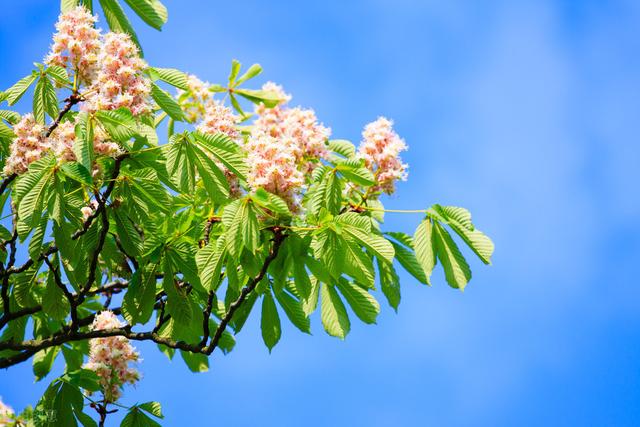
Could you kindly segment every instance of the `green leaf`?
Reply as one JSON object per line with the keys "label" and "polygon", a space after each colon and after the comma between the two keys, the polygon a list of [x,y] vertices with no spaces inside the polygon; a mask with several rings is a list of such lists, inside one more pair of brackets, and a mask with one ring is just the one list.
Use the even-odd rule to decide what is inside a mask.
{"label": "green leaf", "polygon": [[137,405],[139,408],[154,416],[162,419],[164,416],[162,413],[161,404],[158,402],[153,401]]}
{"label": "green leaf", "polygon": [[134,117],[128,109],[124,108],[120,108],[120,109],[108,111],[96,111],[95,116],[109,134],[115,141],[122,142],[128,141],[131,138],[139,133],[139,129]]}
{"label": "green leaf", "polygon": [[335,168],[346,178],[353,183],[364,186],[370,186],[375,184],[375,179],[372,172],[364,166],[364,162],[360,159],[355,160],[349,160],[340,162]]}
{"label": "green leaf", "polygon": [[241,179],[246,180],[247,166],[237,144],[225,134],[219,134],[213,135],[196,132],[192,132],[193,136],[203,150],[214,155],[216,159],[222,163],[226,168]]}
{"label": "green leaf", "polygon": [[356,315],[364,322],[370,324],[376,323],[376,318],[380,311],[380,306],[376,299],[363,288],[354,283],[342,278],[337,283],[338,288]]}
{"label": "green leaf", "polygon": [[418,226],[414,235],[414,245],[416,258],[424,271],[427,283],[430,284],[430,277],[436,263],[435,248],[435,243],[432,236],[433,232],[433,225],[429,219],[425,219]]}
{"label": "green leaf", "polygon": [[241,66],[240,62],[235,59],[232,60],[232,65],[230,74],[228,78],[229,85],[232,85],[237,77],[239,73]]}
{"label": "green leaf", "polygon": [[32,74],[21,79],[11,87],[4,92],[5,98],[10,106],[15,104],[24,94],[30,86],[36,80],[37,76]]}
{"label": "green leaf", "polygon": [[259,241],[259,228],[254,206],[249,199],[240,199],[227,206],[223,215],[223,222],[226,226],[226,237],[227,247],[232,257],[239,257],[244,246],[252,253],[257,248]]}
{"label": "green leaf", "polygon": [[36,353],[33,358],[33,372],[35,376],[35,380],[39,381],[45,377],[50,371],[53,365],[53,363],[59,351],[59,347],[51,347],[45,350],[42,350]]}
{"label": "green leaf", "polygon": [[333,151],[347,158],[355,157],[356,153],[355,147],[350,141],[346,140],[330,140],[328,146],[329,144],[329,150]]}
{"label": "green leaf", "polygon": [[59,83],[63,85],[69,84],[69,77],[67,72],[65,68],[55,65],[51,65],[46,69],[46,73]]}
{"label": "green leaf", "polygon": [[445,273],[445,277],[448,283],[451,287],[463,290],[466,285],[471,278],[471,271],[467,263],[456,244],[446,230],[437,222],[434,224],[434,231],[433,235],[437,256],[443,266]]}
{"label": "green leaf", "polygon": [[208,371],[209,367],[208,359],[207,355],[194,353],[189,352],[180,350],[180,353],[182,358],[190,371],[195,373],[204,372]]}
{"label": "green leaf", "polygon": [[[70,308],[69,303],[62,290],[56,283],[53,271],[48,272],[45,291],[42,300],[42,308],[45,313],[56,320],[64,320],[69,312]],[[59,269],[59,265],[56,257],[54,260],[54,265]]]}
{"label": "green leaf", "polygon": [[344,305],[334,287],[323,283],[321,290],[321,295],[322,299],[321,306],[321,314],[322,322],[326,332],[330,335],[343,339],[346,337],[350,329],[350,322]]}
{"label": "green leaf", "polygon": [[143,21],[152,27],[160,31],[162,27],[166,22],[167,20],[166,8],[164,13],[157,9],[159,2],[155,2],[148,0],[124,0]]}
{"label": "green leaf", "polygon": [[236,80],[235,84],[236,86],[241,84],[246,81],[258,75],[262,72],[262,67],[258,64],[254,64],[249,67],[249,68],[241,77]]}
{"label": "green leaf", "polygon": [[100,0],[100,3],[103,9],[104,14],[108,24],[112,31],[116,32],[125,33],[129,35],[134,43],[135,43],[142,54],[142,48],[130,22],[120,4],[117,0]]}
{"label": "green leaf", "polygon": [[278,302],[283,309],[286,315],[295,327],[296,326],[300,331],[311,334],[310,325],[310,320],[304,311],[302,303],[285,291],[282,290],[278,292],[274,292]]}
{"label": "green leaf", "polygon": [[120,425],[122,427],[160,427],[160,424],[159,424],[144,413],[141,409],[134,405],[127,414],[122,421]]}
{"label": "green leaf", "polygon": [[[42,213],[45,203],[48,199],[52,174],[52,169],[54,164],[52,156],[49,156],[31,165],[37,165],[21,177],[16,186],[16,198],[19,199],[18,212],[19,219],[33,228],[42,218]],[[35,169],[40,165],[45,165],[49,163],[45,169]]]}
{"label": "green leaf", "polygon": [[437,213],[437,218],[450,226],[465,242],[485,264],[491,264],[491,259],[494,249],[494,245],[490,238],[475,228],[471,221],[471,215],[468,210],[459,207],[447,206],[442,206],[435,204],[430,211]]}
{"label": "green leaf", "polygon": [[217,241],[212,242],[198,251],[196,255],[196,260],[201,282],[206,290],[216,291],[220,284],[222,267],[224,265],[226,257],[226,244],[225,237],[221,236]]}
{"label": "green leaf", "polygon": [[164,268],[163,288],[167,296],[167,304],[166,308],[168,312],[179,325],[188,327],[192,321],[194,317],[193,311],[187,295],[184,289],[180,289],[174,279],[173,272],[169,261],[165,257]]}
{"label": "green leaf", "polygon": [[166,168],[171,181],[174,184],[184,193],[193,193],[195,184],[195,166],[192,160],[193,156],[190,152],[189,142],[182,134],[175,134],[170,139],[170,143],[165,146]]}
{"label": "green leaf", "polygon": [[280,339],[281,335],[281,325],[280,320],[274,300],[270,290],[268,290],[263,296],[261,320],[261,328],[263,341],[268,348],[270,352]]}
{"label": "green leaf", "polygon": [[291,217],[291,213],[288,206],[286,202],[278,196],[268,192],[262,188],[258,188],[250,198],[257,204],[275,214],[287,217]]}
{"label": "green leaf", "polygon": [[93,186],[93,180],[91,175],[85,166],[80,163],[74,161],[72,162],[67,162],[62,164],[60,168],[61,172],[66,176],[84,185],[89,186]]}
{"label": "green leaf", "polygon": [[148,69],[150,75],[152,79],[156,80],[160,80],[165,82],[173,86],[183,90],[188,90],[188,79],[186,73],[180,71],[176,69],[168,68],[163,68],[153,67]]}
{"label": "green leaf", "polygon": [[132,325],[137,324],[144,324],[148,322],[153,312],[156,296],[156,281],[157,265],[154,264],[149,267],[136,271],[131,277],[127,291],[123,299],[122,308],[123,315],[128,322]]}
{"label": "green leaf", "polygon": [[[391,241],[395,251],[395,257],[400,263],[404,269],[420,282],[426,284],[428,283],[427,278],[421,264],[419,263],[413,250],[413,239],[407,235],[403,235],[407,238],[399,241],[403,242],[403,245],[393,241]],[[386,233],[395,237],[396,233]],[[408,246],[408,248],[404,246]]]}
{"label": "green leaf", "polygon": [[151,88],[151,93],[152,97],[161,109],[167,113],[171,118],[177,121],[185,121],[185,119],[182,108],[180,106],[169,93],[162,89],[154,83],[152,83]]}
{"label": "green leaf", "polygon": [[398,307],[401,299],[401,295],[399,278],[392,264],[387,263],[378,259],[378,267],[382,292],[385,296],[390,306],[397,312]]}
{"label": "green leaf", "polygon": [[51,117],[53,118],[57,117],[59,111],[57,97],[55,89],[48,77],[42,75],[38,81],[35,88],[33,100],[33,110],[35,119],[39,122],[43,124],[45,123],[45,112]]}
{"label": "green leaf", "polygon": [[65,374],[64,378],[68,383],[76,386],[85,390],[93,392],[100,390],[100,379],[96,372],[92,370],[88,369],[78,369],[73,371],[72,371]]}
{"label": "green leaf", "polygon": [[20,114],[16,112],[9,110],[0,110],[0,118],[5,120],[11,124],[16,124],[21,118]]}
{"label": "green leaf", "polygon": [[76,137],[74,143],[73,150],[79,163],[83,165],[88,170],[92,170],[94,155],[94,137],[93,124],[91,119],[87,113],[80,113],[78,116],[76,121],[75,132]]}
{"label": "green leaf", "polygon": [[368,227],[365,226],[365,222],[370,220],[352,212],[348,212],[335,218],[335,221],[343,226],[343,231],[354,238],[357,241],[364,246],[376,256],[385,260],[390,263],[394,260],[394,248],[388,240],[378,234],[371,231],[370,222]]}
{"label": "green leaf", "polygon": [[60,8],[62,13],[68,12],[69,11],[75,8],[78,4],[79,0],[61,0],[60,4],[61,4]]}
{"label": "green leaf", "polygon": [[268,108],[272,108],[280,104],[283,100],[280,95],[275,92],[262,90],[238,89],[234,89],[234,92],[255,104],[264,104]]}

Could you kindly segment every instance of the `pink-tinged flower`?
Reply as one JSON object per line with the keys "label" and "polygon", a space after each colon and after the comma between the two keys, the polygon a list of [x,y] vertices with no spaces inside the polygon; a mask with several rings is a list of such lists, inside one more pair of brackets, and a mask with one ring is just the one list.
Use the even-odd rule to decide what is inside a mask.
{"label": "pink-tinged flower", "polygon": [[[89,340],[90,348],[89,360],[85,368],[95,371],[98,376],[104,397],[107,402],[114,402],[119,399],[123,385],[127,383],[134,384],[140,379],[140,373],[134,368],[129,366],[129,363],[140,361],[139,355],[127,338],[120,336],[95,338]],[[119,328],[123,325],[112,311],[103,311],[96,316],[90,330],[106,330]]]}
{"label": "pink-tinged flower", "polygon": [[319,123],[313,110],[297,108],[293,108],[284,110],[284,119],[282,123],[285,137],[292,138],[299,147],[299,155],[298,162],[302,165],[304,173],[310,173],[315,167],[320,159],[324,159],[328,154],[326,143],[331,133],[331,130]]}
{"label": "pink-tinged flower", "polygon": [[14,173],[19,174],[26,172],[30,164],[40,159],[51,149],[51,142],[44,137],[46,131],[45,126],[37,122],[32,114],[27,114],[22,117],[20,121],[14,125],[13,130],[16,136],[12,142],[10,149],[10,154],[6,161],[4,169],[4,174],[9,175]]}
{"label": "pink-tinged flower", "polygon": [[178,91],[177,98],[185,114],[188,121],[193,123],[202,118],[206,113],[206,108],[213,103],[213,93],[209,90],[211,85],[207,82],[202,82],[197,76],[189,74],[191,75],[187,75],[187,91],[179,89]]}
{"label": "pink-tinged flower", "polygon": [[12,421],[13,423],[14,416],[14,412],[12,408],[4,403],[0,397],[0,427],[9,426]]}
{"label": "pink-tinged flower", "polygon": [[221,133],[226,135],[236,141],[240,135],[236,127],[238,119],[233,113],[231,109],[218,102],[211,102],[206,108],[203,121],[197,126],[197,130],[202,133],[213,135]]}
{"label": "pink-tinged flower", "polygon": [[309,174],[327,154],[326,142],[331,131],[319,123],[313,110],[297,108],[289,108],[285,105],[291,98],[281,87],[270,82],[263,86],[263,90],[273,92],[284,101],[272,108],[267,108],[261,104],[256,107],[257,118],[254,122],[249,140],[245,145],[250,169],[248,183],[253,188],[262,188],[284,198],[293,210],[297,209],[298,196],[305,182],[304,176]]}
{"label": "pink-tinged flower", "polygon": [[[76,158],[73,148],[76,139],[75,130],[75,122],[66,121],[61,123],[54,131],[49,138],[50,145],[57,158],[66,161],[74,161]],[[94,130],[94,154],[113,157],[119,154],[121,150],[118,144],[109,140],[109,135],[100,128],[96,127]]]}
{"label": "pink-tinged flower", "polygon": [[275,94],[278,98],[282,100],[278,105],[272,108],[268,108],[261,103],[256,106],[255,110],[257,117],[254,123],[254,131],[270,135],[276,137],[281,135],[284,131],[282,124],[284,117],[284,106],[292,99],[291,95],[285,93],[283,87],[272,82],[268,82],[263,85],[262,90]]}
{"label": "pink-tinged flower", "polygon": [[99,69],[96,80],[91,87],[90,95],[82,108],[87,111],[110,110],[126,107],[135,115],[145,114],[152,110],[150,95],[151,85],[149,80],[142,72],[148,66],[139,56],[138,49],[128,34],[109,32],[104,37],[103,45],[98,56]]}
{"label": "pink-tinged flower", "polygon": [[45,59],[46,64],[60,66],[75,72],[77,77],[82,83],[90,84],[96,76],[98,68],[98,54],[101,46],[100,33],[94,26],[97,20],[97,16],[93,16],[84,6],[79,6],[65,13],[61,14],[56,25],[57,32],[53,37],[53,44],[49,53]]}
{"label": "pink-tinged flower", "polygon": [[265,134],[258,134],[250,137],[244,147],[247,154],[247,163],[249,171],[247,175],[248,186],[253,189],[262,188],[283,198],[295,212],[298,206],[298,197],[304,183],[304,177],[296,162],[296,153],[299,149],[295,141],[290,138],[282,138],[278,139]]}
{"label": "pink-tinged flower", "polygon": [[[197,126],[197,130],[202,133],[213,135],[219,134],[223,134],[237,142],[240,137],[240,133],[235,126],[239,119],[233,113],[231,109],[216,101],[211,101],[206,107],[204,118],[202,122]],[[215,163],[224,173],[230,188],[230,197],[235,198],[241,195],[241,190],[238,177],[230,171],[218,160],[214,159]]]}
{"label": "pink-tinged flower", "polygon": [[374,174],[377,184],[373,190],[383,191],[388,194],[392,194],[395,189],[395,181],[400,180],[406,180],[408,166],[402,162],[399,153],[407,149],[405,142],[393,131],[393,121],[380,116],[376,121],[367,124],[362,134],[363,140],[359,147],[359,156],[365,160],[365,164]]}

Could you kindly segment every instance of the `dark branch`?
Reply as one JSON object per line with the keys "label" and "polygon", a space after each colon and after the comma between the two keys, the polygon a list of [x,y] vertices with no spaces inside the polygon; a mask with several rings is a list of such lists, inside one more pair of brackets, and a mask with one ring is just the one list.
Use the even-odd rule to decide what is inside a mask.
{"label": "dark branch", "polygon": [[49,137],[51,134],[59,125],[64,116],[70,111],[73,106],[84,100],[79,94],[74,93],[64,100],[66,103],[62,110],[61,109],[57,117],[53,123],[49,127],[45,134],[45,137]]}

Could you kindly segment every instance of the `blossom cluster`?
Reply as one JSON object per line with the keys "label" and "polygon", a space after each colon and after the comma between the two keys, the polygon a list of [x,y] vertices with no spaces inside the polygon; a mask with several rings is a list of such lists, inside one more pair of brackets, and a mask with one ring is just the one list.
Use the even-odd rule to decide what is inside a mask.
{"label": "blossom cluster", "polygon": [[98,17],[92,15],[84,6],[77,7],[61,15],[56,25],[57,32],[53,37],[53,44],[49,53],[45,59],[46,64],[69,68],[76,73],[76,77],[82,82],[89,83],[93,81],[98,71],[98,57],[102,44],[100,38],[100,31],[94,27]]}
{"label": "blossom cluster", "polygon": [[189,74],[187,77],[187,91],[178,90],[177,98],[185,114],[187,121],[193,123],[205,116],[208,108],[213,104],[213,95],[210,89],[210,84],[201,80],[195,75]]}
{"label": "blossom cluster", "polygon": [[[140,379],[140,373],[134,368],[129,366],[129,362],[139,362],[139,355],[127,338],[119,336],[95,338],[90,340],[90,349],[89,360],[85,368],[95,371],[98,376],[104,397],[107,402],[116,402],[121,395],[121,387],[127,383],[133,384]],[[101,311],[95,318],[90,330],[105,330],[123,327],[123,325],[112,311]]]}
{"label": "blossom cluster", "polygon": [[[19,122],[14,125],[13,130],[15,137],[10,147],[10,154],[7,159],[3,171],[5,175],[15,174],[21,174],[27,171],[30,164],[40,159],[49,152],[53,152],[57,158],[67,161],[76,160],[73,148],[76,136],[75,131],[75,122],[69,121],[61,122],[51,133],[47,138],[46,134],[47,128],[42,124],[36,121],[33,115],[29,113],[23,116]],[[120,151],[118,144],[108,140],[108,136],[101,129],[94,129],[94,152],[101,155],[114,156]]]}
{"label": "blossom cluster", "polygon": [[289,108],[285,105],[291,98],[281,87],[270,82],[263,86],[263,90],[275,93],[282,101],[276,106],[270,109],[260,104],[256,109],[257,118],[254,122],[250,136],[244,147],[247,154],[247,161],[249,168],[248,183],[251,188],[262,188],[283,198],[293,210],[297,210],[298,196],[305,184],[305,178],[327,154],[326,142],[332,131],[319,123],[313,110],[297,108]]}
{"label": "blossom cluster", "polygon": [[0,427],[9,426],[13,419],[14,412],[12,408],[4,403],[0,397]]}
{"label": "blossom cluster", "polygon": [[148,65],[140,58],[138,49],[128,34],[109,32],[100,38],[100,31],[93,27],[97,20],[84,6],[79,6],[61,15],[56,25],[57,32],[53,38],[54,42],[45,60],[46,64],[62,66],[73,71],[79,83],[83,84],[89,89],[85,96],[87,102],[84,107],[86,111],[109,110],[125,107],[130,109],[135,116],[151,111],[150,92],[150,81],[141,73]]}
{"label": "blossom cluster", "polygon": [[142,72],[147,66],[146,62],[140,58],[138,49],[128,34],[110,32],[105,35],[98,59],[99,69],[95,80],[90,88],[90,94],[84,107],[86,111],[109,110],[121,108],[128,108],[134,115],[138,115],[150,112],[152,108],[150,97],[151,86],[148,78]]}
{"label": "blossom cluster", "polygon": [[237,141],[240,135],[240,134],[236,127],[236,123],[238,122],[238,118],[233,114],[232,110],[221,103],[216,101],[211,101],[206,107],[204,117],[197,127],[198,132],[212,135],[221,133],[226,135],[233,140]]}
{"label": "blossom cluster", "polygon": [[364,160],[366,165],[374,174],[377,183],[373,190],[382,191],[388,194],[394,193],[396,180],[406,180],[407,176],[407,164],[402,163],[399,153],[407,149],[406,144],[393,129],[393,122],[387,118],[381,117],[375,121],[366,125],[362,134],[363,139],[359,147],[359,156]]}

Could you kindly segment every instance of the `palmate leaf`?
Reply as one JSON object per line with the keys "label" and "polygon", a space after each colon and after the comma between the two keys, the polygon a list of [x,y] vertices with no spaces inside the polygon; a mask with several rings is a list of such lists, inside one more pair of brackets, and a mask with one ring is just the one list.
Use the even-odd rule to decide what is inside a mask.
{"label": "palmate leaf", "polygon": [[230,139],[227,135],[222,134],[211,135],[193,131],[192,135],[196,143],[206,152],[210,153],[230,171],[242,180],[246,180],[247,167],[242,154],[237,144]]}
{"label": "palmate leaf", "polygon": [[328,334],[339,338],[344,339],[350,330],[350,321],[343,302],[334,287],[323,283],[321,286],[321,313],[322,323],[325,329]]}
{"label": "palmate leaf", "polygon": [[123,143],[141,132],[132,113],[127,108],[120,108],[120,109],[108,111],[96,111],[95,116],[100,124],[109,134],[114,140]]}
{"label": "palmate leaf", "polygon": [[378,267],[381,289],[389,304],[396,312],[400,303],[401,297],[400,285],[399,278],[393,266],[394,265],[378,259]]}
{"label": "palmate leaf", "polygon": [[426,284],[428,283],[426,275],[413,250],[413,239],[409,236],[403,233],[391,232],[393,233],[385,233],[391,236],[403,243],[402,244],[395,241],[390,241],[394,247],[395,257],[406,271],[407,271],[420,282]]}
{"label": "palmate leaf", "polygon": [[129,411],[122,421],[120,425],[122,427],[160,427],[160,424],[159,424],[143,412],[142,408],[134,405]]}
{"label": "palmate leaf", "polygon": [[156,275],[158,268],[157,264],[153,264],[135,272],[131,278],[127,291],[123,299],[122,309],[123,315],[130,325],[138,324],[144,324],[148,322],[153,312],[156,294]]}
{"label": "palmate leaf", "polygon": [[195,166],[193,162],[193,155],[190,155],[190,149],[188,140],[181,134],[176,134],[171,136],[169,143],[165,147],[166,167],[168,175],[172,183],[176,185],[181,191],[188,194],[193,193],[195,185]]}
{"label": "palmate leaf", "polygon": [[240,256],[244,247],[251,252],[255,251],[259,243],[259,227],[253,203],[249,198],[245,198],[234,201],[226,207],[222,218],[226,228],[226,235],[225,235],[227,247],[231,256],[235,258]]}
{"label": "palmate leaf", "polygon": [[[22,176],[17,185],[16,190],[19,201],[18,210],[18,215],[21,221],[30,227],[34,227],[40,221],[45,204],[48,199],[53,173],[54,160],[52,156],[48,156],[44,159],[38,161],[39,165]],[[47,166],[42,169],[37,169],[40,165]]]}
{"label": "palmate leaf", "polygon": [[37,77],[35,74],[31,74],[22,78],[11,87],[4,92],[4,96],[6,100],[10,106],[15,104],[24,94],[31,85],[35,81]]}
{"label": "palmate leaf", "polygon": [[54,86],[46,75],[41,75],[35,87],[33,101],[33,108],[34,118],[40,123],[45,124],[45,113],[53,118],[57,117],[59,110],[56,92]]}
{"label": "palmate leaf", "polygon": [[295,298],[285,290],[275,291],[274,292],[276,299],[288,318],[294,326],[304,333],[311,333],[310,328],[310,321],[308,316],[305,312],[301,301]]}
{"label": "palmate leaf", "polygon": [[147,71],[153,80],[160,80],[169,84],[177,88],[184,90],[188,90],[187,75],[183,72],[176,69],[166,68],[150,67]]}
{"label": "palmate leaf", "polygon": [[88,114],[83,112],[79,114],[76,121],[75,132],[76,137],[74,142],[73,149],[75,155],[79,163],[83,165],[87,170],[91,170],[92,168],[94,157],[94,136],[93,121]]}
{"label": "palmate leaf", "polygon": [[157,0],[124,0],[143,21],[155,29],[160,30],[167,21],[168,15],[166,8]]}
{"label": "palmate leaf", "polygon": [[419,225],[415,232],[413,241],[414,245],[416,258],[423,270],[426,278],[426,282],[430,285],[430,277],[436,263],[435,248],[435,244],[433,240],[433,225],[430,219],[424,219]]}
{"label": "palmate leaf", "polygon": [[105,17],[111,30],[115,32],[125,33],[129,35],[140,51],[141,56],[142,54],[142,49],[136,34],[131,24],[118,0],[99,0],[101,6],[102,6]]}
{"label": "palmate leaf", "polygon": [[471,215],[468,210],[458,207],[436,205],[429,210],[429,214],[434,216],[439,220],[449,225],[465,242],[485,264],[490,264],[492,255],[494,250],[494,244],[487,236],[475,228],[471,221]]}
{"label": "palmate leaf", "polygon": [[[60,287],[55,282],[54,272],[51,270],[48,272],[45,291],[42,300],[43,311],[52,318],[56,320],[63,320],[66,318],[70,308],[69,303]],[[59,271],[59,265],[58,258],[54,256],[52,263]]]}
{"label": "palmate leaf", "polygon": [[354,157],[356,153],[356,149],[354,145],[350,141],[344,140],[331,140],[330,139],[328,149],[348,158]]}
{"label": "palmate leaf", "polygon": [[337,283],[337,288],[344,297],[355,314],[364,322],[370,324],[374,324],[380,311],[380,306],[376,299],[365,289],[357,284],[342,278]]}
{"label": "palmate leaf", "polygon": [[189,144],[188,149],[189,157],[195,166],[201,178],[203,186],[213,201],[216,203],[222,204],[228,201],[229,189],[229,184],[223,173],[215,162],[196,146]]}
{"label": "palmate leaf", "polygon": [[169,93],[162,89],[153,82],[151,85],[151,95],[154,100],[162,110],[166,112],[173,120],[178,121],[184,121],[185,119],[183,111],[180,106]]}
{"label": "palmate leaf", "polygon": [[200,249],[196,255],[196,261],[201,282],[205,289],[211,291],[215,291],[220,284],[222,267],[225,263],[227,253],[225,236],[221,236],[218,240],[214,241]]}
{"label": "palmate leaf", "polygon": [[261,318],[261,329],[263,341],[268,348],[270,352],[280,339],[281,335],[281,325],[280,320],[273,296],[270,290],[268,290],[263,296]]}
{"label": "palmate leaf", "polygon": [[458,288],[464,291],[464,288],[471,278],[471,271],[465,259],[454,241],[446,230],[437,222],[434,224],[433,239],[436,250],[437,256],[445,271],[445,277],[449,285],[454,288]]}
{"label": "palmate leaf", "polygon": [[164,278],[163,281],[163,288],[167,296],[167,303],[166,308],[168,312],[172,317],[176,323],[184,327],[188,327],[194,318],[192,306],[189,301],[189,298],[183,289],[179,289],[173,275],[173,270],[168,259],[165,258],[163,265]]}
{"label": "palmate leaf", "polygon": [[382,236],[373,232],[368,218],[359,215],[353,212],[348,212],[335,217],[335,222],[341,225],[343,233],[348,234],[360,244],[367,248],[374,255],[390,263],[394,260],[394,249],[390,242]]}

